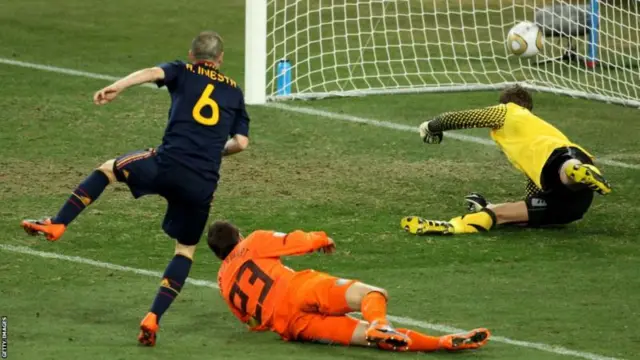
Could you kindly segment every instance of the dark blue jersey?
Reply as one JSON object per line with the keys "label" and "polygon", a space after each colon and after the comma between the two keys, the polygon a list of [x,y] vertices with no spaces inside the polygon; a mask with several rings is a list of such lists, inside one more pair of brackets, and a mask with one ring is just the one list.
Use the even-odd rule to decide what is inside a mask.
{"label": "dark blue jersey", "polygon": [[168,122],[161,146],[157,150],[160,161],[167,164],[178,164],[190,170],[196,175],[215,184],[219,178],[219,171],[224,146],[229,137],[237,134],[247,136],[249,131],[249,118],[246,111],[242,92],[235,81],[219,72],[211,63],[205,62],[192,64],[177,61],[160,65],[166,77],[157,83],[158,87],[167,86],[171,96],[171,103]]}

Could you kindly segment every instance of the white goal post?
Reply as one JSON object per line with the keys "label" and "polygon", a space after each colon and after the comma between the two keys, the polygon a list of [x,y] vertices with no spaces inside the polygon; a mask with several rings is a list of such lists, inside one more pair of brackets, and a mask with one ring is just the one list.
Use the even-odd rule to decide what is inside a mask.
{"label": "white goal post", "polygon": [[[378,94],[485,90],[498,89],[519,82],[532,89],[640,107],[640,1],[636,0],[246,0],[245,98],[248,104],[262,104],[267,101]],[[545,33],[545,46],[542,53],[532,58],[519,58],[508,53],[505,35],[514,24],[525,20],[536,22]]]}

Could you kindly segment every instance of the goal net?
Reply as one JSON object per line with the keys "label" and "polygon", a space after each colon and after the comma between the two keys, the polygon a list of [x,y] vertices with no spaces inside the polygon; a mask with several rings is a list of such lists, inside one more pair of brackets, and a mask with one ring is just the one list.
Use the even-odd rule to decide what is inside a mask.
{"label": "goal net", "polygon": [[[636,0],[276,0],[247,0],[247,15],[246,90],[249,103],[261,103],[269,100],[396,93],[462,91],[498,89],[515,82],[521,82],[530,88],[640,107],[640,1]],[[509,53],[506,46],[506,34],[513,25],[524,20],[538,23],[545,33],[545,46],[542,53],[532,58],[519,58]]]}

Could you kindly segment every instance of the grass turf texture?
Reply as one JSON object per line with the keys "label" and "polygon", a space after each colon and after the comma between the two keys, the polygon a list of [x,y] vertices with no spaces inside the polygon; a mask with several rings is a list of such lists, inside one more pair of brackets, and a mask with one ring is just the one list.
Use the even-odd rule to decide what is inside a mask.
{"label": "grass turf texture", "polygon": [[[252,106],[252,143],[249,152],[224,160],[222,178],[211,219],[227,218],[238,224],[245,233],[262,227],[286,231],[298,228],[327,230],[339,244],[335,257],[313,256],[286,260],[294,268],[311,267],[386,287],[391,293],[390,311],[396,315],[464,328],[487,326],[498,335],[624,358],[637,358],[639,315],[634,302],[640,293],[637,267],[640,256],[638,241],[640,211],[637,207],[639,170],[602,167],[616,188],[609,198],[597,198],[585,221],[563,229],[537,230],[502,229],[485,235],[453,238],[411,237],[399,230],[399,218],[411,214],[447,219],[462,212],[461,198],[469,191],[481,191],[494,201],[520,198],[525,182],[494,148],[447,139],[439,146],[424,146],[415,134]],[[112,187],[74,223],[62,240],[54,244],[26,237],[18,227],[19,219],[55,213],[75,185],[104,160],[126,152],[159,144],[170,99],[165,92],[141,88],[128,91],[115,103],[101,109],[90,104],[91,94],[106,82],[0,65],[2,122],[0,172],[0,222],[1,242],[162,272],[174,247],[160,229],[165,201],[151,196],[134,202],[123,185]],[[132,359],[177,356],[184,358],[302,358],[416,358],[421,355],[380,353],[368,350],[280,343],[274,335],[250,334],[230,314],[215,290],[187,285],[175,305],[164,318],[157,349],[139,349],[135,343],[136,327],[155,294],[159,279],[102,270],[93,267],[0,251],[0,315],[9,316],[9,359],[88,358]],[[243,50],[243,1],[229,1],[212,6],[210,2],[113,2],[38,1],[0,3],[0,56],[120,76],[139,67],[183,57],[192,36],[201,29],[214,28],[226,39],[225,72],[242,84]],[[637,110],[538,93],[535,110],[598,156],[638,164],[640,160],[635,134],[640,131]],[[493,104],[496,93],[467,93],[333,99],[296,105],[413,125],[440,111]],[[564,356],[491,342],[482,352],[455,355],[459,358],[514,359],[558,359]],[[191,276],[215,281],[217,263],[201,245]],[[486,137],[484,131],[469,132]]]}

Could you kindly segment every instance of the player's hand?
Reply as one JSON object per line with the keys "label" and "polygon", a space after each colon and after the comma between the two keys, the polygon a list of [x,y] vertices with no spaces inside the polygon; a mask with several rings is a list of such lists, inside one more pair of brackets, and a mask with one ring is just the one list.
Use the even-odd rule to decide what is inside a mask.
{"label": "player's hand", "polygon": [[103,105],[108,103],[115,99],[122,90],[113,85],[110,85],[98,91],[94,95],[93,100],[96,105]]}
{"label": "player's hand", "polygon": [[335,242],[330,238],[328,238],[328,245],[324,246],[321,250],[324,254],[332,254],[335,252],[336,248]]}
{"label": "player's hand", "polygon": [[424,121],[419,127],[420,136],[423,140],[425,143],[432,144],[437,144],[441,143],[443,137],[443,133],[441,132],[432,132],[430,131],[428,126],[430,121]]}

